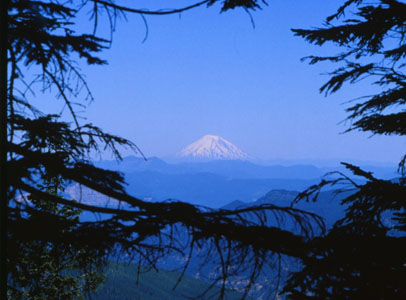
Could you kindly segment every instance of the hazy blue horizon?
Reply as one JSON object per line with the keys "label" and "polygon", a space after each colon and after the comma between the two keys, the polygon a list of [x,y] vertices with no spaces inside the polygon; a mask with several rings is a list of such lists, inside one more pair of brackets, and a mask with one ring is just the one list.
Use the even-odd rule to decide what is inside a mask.
{"label": "hazy blue horizon", "polygon": [[[366,160],[350,158],[331,158],[327,159],[309,158],[308,159],[294,158],[289,159],[279,158],[264,159],[258,158],[252,158],[245,160],[251,163],[262,166],[292,166],[303,165],[314,166],[318,168],[340,167],[342,161],[363,167],[384,167],[391,168],[395,172],[398,167],[398,162],[382,161],[381,162],[377,161]],[[172,155],[160,156],[143,156],[139,154],[130,154],[122,156],[123,162],[134,157],[138,159],[142,159],[147,162],[153,159],[158,159],[163,161],[168,164],[210,163],[217,160],[191,161],[182,160]],[[96,163],[109,161],[114,162],[118,165],[122,164],[122,162],[112,157],[100,157],[95,160]]]}
{"label": "hazy blue horizon", "polygon": [[[381,163],[397,163],[405,152],[406,141],[399,137],[375,136],[371,138],[369,133],[354,132],[341,134],[350,124],[340,123],[346,116],[342,103],[372,92],[375,88],[365,83],[344,87],[342,91],[326,98],[317,91],[328,77],[319,74],[331,71],[333,66],[328,64],[312,66],[299,61],[302,57],[313,54],[331,54],[334,48],[330,46],[320,48],[309,44],[291,33],[290,28],[308,28],[321,26],[325,17],[333,12],[342,1],[311,0],[307,1],[287,0],[270,1],[268,8],[251,13],[256,24],[254,29],[247,14],[242,9],[219,14],[219,6],[208,8],[202,7],[179,15],[148,17],[148,36],[144,44],[145,28],[142,18],[128,14],[128,22],[122,21],[118,23],[111,48],[100,55],[109,61],[109,65],[98,67],[81,66],[96,99],[82,116],[109,132],[128,138],[137,144],[147,157],[154,156],[165,158],[208,133],[222,136],[249,154],[261,160],[360,160]],[[155,1],[156,7],[167,7],[167,2]],[[136,2],[141,7],[148,7],[149,1]],[[186,1],[178,1],[176,5],[181,6]],[[123,155],[133,154],[125,149]]]}

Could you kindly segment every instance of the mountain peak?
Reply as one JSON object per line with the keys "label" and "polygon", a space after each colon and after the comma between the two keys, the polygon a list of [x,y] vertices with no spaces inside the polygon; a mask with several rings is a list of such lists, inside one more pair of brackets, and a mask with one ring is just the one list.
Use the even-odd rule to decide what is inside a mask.
{"label": "mountain peak", "polygon": [[204,135],[203,137],[191,144],[187,146],[180,151],[177,156],[184,159],[203,161],[208,160],[216,160],[220,159],[225,160],[244,160],[250,158],[247,154],[241,150],[236,146],[222,137],[214,135]]}

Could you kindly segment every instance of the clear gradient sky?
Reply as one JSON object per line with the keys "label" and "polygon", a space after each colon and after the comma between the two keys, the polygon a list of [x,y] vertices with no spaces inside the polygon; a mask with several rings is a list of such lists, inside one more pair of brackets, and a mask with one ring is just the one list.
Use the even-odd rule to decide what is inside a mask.
{"label": "clear gradient sky", "polygon": [[[207,134],[219,135],[230,141],[252,156],[263,159],[322,159],[339,158],[386,162],[397,162],[406,149],[405,138],[376,136],[370,138],[370,134],[357,132],[341,134],[349,124],[339,124],[345,117],[343,102],[371,92],[372,88],[367,83],[356,87],[347,87],[335,95],[327,97],[319,94],[318,89],[328,77],[319,74],[333,69],[329,64],[310,66],[300,61],[301,57],[312,54],[330,54],[337,49],[312,46],[291,33],[290,28],[307,28],[321,26],[324,17],[331,13],[343,1],[331,0],[270,0],[268,7],[252,13],[255,23],[254,29],[247,14],[241,9],[220,14],[218,6],[209,8],[203,7],[177,15],[147,18],[149,33],[147,40],[142,43],[145,33],[144,23],[139,16],[128,15],[128,21],[123,21],[118,24],[112,47],[103,54],[110,64],[102,67],[82,67],[96,99],[87,110],[87,118],[107,131],[121,135],[135,142],[147,156],[163,157],[177,152],[184,146]],[[155,1],[156,7],[171,7],[167,1]],[[148,0],[137,7],[148,7]],[[180,6],[184,1],[172,1]]]}

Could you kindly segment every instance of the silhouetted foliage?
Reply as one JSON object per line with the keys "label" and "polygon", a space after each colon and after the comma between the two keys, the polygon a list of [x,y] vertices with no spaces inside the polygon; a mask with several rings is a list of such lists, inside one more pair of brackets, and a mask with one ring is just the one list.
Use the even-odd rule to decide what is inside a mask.
{"label": "silhouetted foliage", "polygon": [[[103,38],[96,35],[98,25],[108,20],[113,32],[117,17],[127,13],[134,13],[142,16],[178,13],[204,5],[220,5],[221,12],[240,7],[248,11],[260,8],[261,1],[246,0],[228,1],[205,0],[180,9],[152,11],[128,7],[114,1],[95,0],[63,2],[57,1],[12,0],[9,7],[8,34],[8,169],[9,237],[16,242],[8,244],[8,253],[20,253],[7,256],[11,292],[24,298],[27,290],[35,291],[35,282],[26,276],[31,275],[30,259],[53,248],[60,250],[60,259],[72,261],[75,271],[98,270],[111,256],[137,260],[138,264],[154,267],[160,258],[173,252],[180,253],[190,259],[194,252],[205,251],[208,260],[212,259],[218,264],[217,276],[212,282],[222,284],[218,296],[223,299],[227,279],[241,272],[249,271],[247,292],[265,264],[284,255],[302,259],[303,268],[291,276],[283,290],[289,299],[401,299],[406,275],[405,257],[406,203],[405,156],[399,165],[400,177],[391,181],[379,180],[370,173],[350,164],[344,164],[353,174],[365,178],[366,184],[358,184],[344,174],[325,180],[299,195],[298,199],[316,200],[320,188],[330,185],[346,184],[340,189],[354,192],[341,203],[346,207],[345,216],[326,234],[319,234],[324,224],[319,217],[297,209],[265,205],[232,211],[207,209],[180,202],[147,203],[126,193],[124,179],[121,174],[96,168],[91,162],[92,153],[109,150],[120,160],[119,147],[124,146],[140,151],[133,143],[125,139],[105,132],[92,124],[82,124],[77,111],[94,99],[74,57],[82,58],[90,65],[102,65],[106,62],[98,55],[111,44],[111,37]],[[328,61],[340,64],[320,91],[330,94],[338,91],[346,83],[356,83],[364,78],[383,88],[381,92],[358,99],[347,110],[352,124],[348,130],[361,130],[379,134],[405,135],[405,114],[402,108],[406,98],[405,56],[406,4],[400,1],[382,0],[372,3],[359,0],[347,0],[334,15],[327,17],[325,28],[293,31],[317,46],[331,42],[343,48],[343,52],[327,57],[309,56],[311,64]],[[117,200],[117,206],[100,206],[52,192],[45,186],[50,178],[58,178],[65,184],[77,183]],[[63,121],[59,114],[45,114],[31,104],[38,84],[43,92],[56,90],[71,116],[73,124]],[[91,33],[76,33],[73,29],[79,10],[91,10],[95,30]],[[95,213],[103,217],[91,222],[82,221],[75,216],[78,210]],[[72,296],[93,289],[99,280],[95,272],[95,278],[80,288],[70,290]],[[66,280],[76,287],[80,285],[70,273],[59,273],[61,282]],[[290,219],[284,224],[297,224],[297,230],[274,225],[282,219]],[[176,238],[179,233],[187,233],[186,245]],[[45,295],[45,289],[39,289],[35,296]],[[350,9],[354,12],[348,20],[345,14]],[[38,266],[44,265],[47,258],[38,260]],[[92,252],[91,259],[80,254]],[[187,260],[182,273],[189,265]]]}
{"label": "silhouetted foliage", "polygon": [[404,225],[406,190],[404,181],[393,182],[379,179],[355,166],[345,163],[343,164],[355,174],[363,177],[368,181],[360,186],[343,174],[337,173],[338,179],[323,180],[319,185],[315,185],[299,195],[296,201],[303,199],[310,201],[317,201],[317,192],[325,186],[345,184],[345,188],[341,188],[336,191],[352,191],[351,195],[345,198],[341,202],[346,208],[344,217],[336,222],[326,235],[314,239],[309,246],[310,250],[309,255],[303,262],[304,268],[292,276],[283,290],[289,295],[288,299],[404,299],[405,295],[404,284],[406,277],[406,267],[404,261],[406,250],[406,238]]}
{"label": "silhouetted foliage", "polygon": [[[383,88],[379,93],[356,99],[356,103],[348,108],[349,120],[354,122],[348,130],[353,130],[357,129],[378,134],[390,134],[405,135],[405,115],[399,105],[405,104],[405,96],[406,92],[404,68],[406,53],[405,38],[406,7],[404,2],[393,0],[378,1],[374,4],[361,0],[348,0],[338,9],[337,13],[326,19],[324,28],[310,30],[294,29],[295,35],[300,36],[311,43],[321,46],[329,42],[337,45],[345,50],[335,55],[326,57],[310,56],[306,58],[313,64],[323,61],[328,61],[336,63],[340,63],[340,67],[330,73],[331,77],[326,84],[321,87],[320,91],[327,94],[336,92],[346,83],[356,83],[362,80],[370,79],[372,83]],[[350,18],[346,18],[345,12],[352,14]],[[351,13],[350,9],[356,9]],[[337,24],[333,24],[335,20]]]}
{"label": "silhouetted foliage", "polygon": [[[100,260],[92,247],[84,247],[83,241],[77,239],[77,230],[80,225],[79,215],[82,211],[66,206],[62,206],[29,196],[28,200],[32,204],[23,210],[13,207],[9,210],[11,225],[8,230],[9,246],[8,258],[9,286],[7,299],[85,299],[84,295],[94,291],[104,279],[102,271],[105,262]],[[58,195],[63,191],[63,183],[57,178],[51,178],[44,183],[43,190],[51,194]],[[29,228],[29,235],[25,234]]]}
{"label": "silhouetted foliage", "polygon": [[[406,299],[406,266],[405,262],[406,244],[406,199],[405,156],[399,164],[399,178],[391,180],[382,180],[375,178],[373,174],[348,163],[342,164],[354,174],[366,180],[366,184],[358,184],[346,175],[336,172],[337,178],[327,179],[300,194],[296,200],[316,201],[318,194],[324,186],[340,186],[338,192],[345,190],[353,192],[340,203],[346,207],[345,216],[336,222],[333,228],[326,235],[314,239],[309,246],[311,250],[308,257],[303,260],[303,269],[292,276],[283,290],[289,299],[392,299]],[[329,81],[321,87],[321,92],[333,93],[341,89],[344,83],[354,84],[362,80],[369,80],[383,89],[375,95],[367,95],[359,99],[347,109],[349,120],[353,122],[347,131],[356,130],[369,131],[375,134],[406,135],[406,119],[404,111],[406,100],[406,76],[404,72],[406,65],[406,3],[394,0],[385,0],[370,2],[359,0],[348,0],[338,9],[337,13],[327,18],[324,27],[312,30],[294,29],[293,33],[317,45],[323,45],[329,41],[345,50],[334,56],[324,57],[312,56],[308,58],[312,64],[327,60],[341,65],[331,73]]]}
{"label": "silhouetted foliage", "polygon": [[[111,44],[111,39],[96,36],[97,25],[109,20],[113,32],[117,16],[127,13],[136,13],[141,15],[178,13],[204,4],[210,6],[220,2],[221,11],[241,7],[246,10],[260,8],[257,1],[204,1],[179,9],[154,11],[134,9],[109,0],[57,1],[11,0],[8,13],[8,159],[7,163],[8,175],[9,238],[7,263],[9,272],[10,293],[22,297],[48,297],[47,286],[35,287],[47,281],[32,265],[45,266],[48,253],[57,252],[58,258],[52,254],[48,261],[53,264],[70,261],[73,265],[65,269],[86,272],[103,265],[111,257],[137,260],[137,264],[155,267],[157,260],[171,252],[183,253],[187,249],[190,258],[195,250],[207,249],[207,258],[218,259],[218,274],[213,283],[222,283],[219,298],[224,298],[226,279],[242,270],[250,272],[246,293],[268,259],[280,258],[281,254],[303,258],[307,253],[306,241],[310,240],[315,230],[314,223],[323,230],[323,222],[318,216],[297,209],[266,205],[233,211],[207,209],[180,202],[147,203],[126,193],[122,174],[95,167],[91,162],[92,154],[110,150],[117,159],[121,159],[118,146],[140,151],[133,143],[125,139],[105,132],[92,124],[82,124],[78,111],[94,98],[74,58],[83,59],[90,65],[102,65],[107,63],[97,55]],[[67,185],[77,183],[118,201],[116,206],[97,206],[81,199],[71,199],[62,193],[52,192],[46,185],[50,178],[57,178]],[[46,114],[34,106],[32,99],[40,89],[37,99],[42,97],[42,92],[58,91],[56,98],[63,102],[73,121],[69,123],[58,114]],[[57,298],[70,298],[80,294],[78,281],[68,273],[58,273],[61,289],[51,290]],[[78,10],[90,9],[94,23],[94,33],[78,33],[73,29],[78,15]],[[95,221],[82,221],[75,215],[79,210],[100,215]],[[282,219],[290,219],[287,223],[298,225],[294,232],[274,225]],[[180,227],[188,237],[187,248],[175,238]],[[98,280],[85,280],[84,291],[93,289]],[[45,268],[47,272],[54,272],[54,268],[64,269],[53,265]],[[45,257],[37,258],[39,253],[46,253]],[[74,291],[64,295],[71,286]],[[101,12],[107,18],[101,20]],[[34,273],[40,277],[30,278]],[[268,221],[271,215],[275,221]]]}

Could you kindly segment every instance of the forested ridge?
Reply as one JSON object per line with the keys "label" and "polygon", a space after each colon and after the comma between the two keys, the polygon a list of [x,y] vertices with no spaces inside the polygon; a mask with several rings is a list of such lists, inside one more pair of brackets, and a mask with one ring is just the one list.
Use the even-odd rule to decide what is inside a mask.
{"label": "forested ridge", "polygon": [[[173,289],[180,275],[178,272],[161,270],[157,271],[153,270],[148,271],[141,267],[140,274],[137,265],[127,264],[123,263],[119,264],[112,262],[106,270],[106,279],[103,283],[90,298],[102,300],[120,300],[127,299],[132,300],[141,299],[160,299],[164,300],[196,298],[204,293],[205,290],[210,287],[210,284],[186,275],[184,277],[176,289]],[[218,294],[219,288],[215,287],[206,295],[200,299],[212,299]],[[226,295],[227,299],[241,299],[241,294],[236,292],[226,291]]]}

